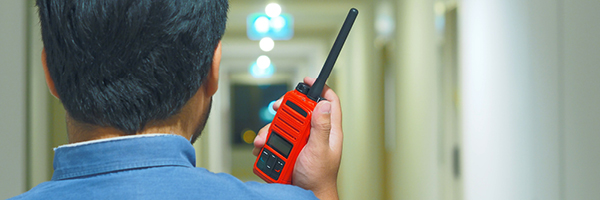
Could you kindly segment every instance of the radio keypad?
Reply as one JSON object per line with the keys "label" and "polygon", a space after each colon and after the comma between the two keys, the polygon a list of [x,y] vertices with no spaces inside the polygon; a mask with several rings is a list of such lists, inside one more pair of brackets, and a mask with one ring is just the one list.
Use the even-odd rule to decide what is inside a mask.
{"label": "radio keypad", "polygon": [[271,174],[271,177],[276,180],[278,179],[280,174],[281,174],[281,169],[282,171],[284,164],[285,166],[285,162],[279,159],[274,167],[274,168]]}
{"label": "radio keypad", "polygon": [[270,154],[272,154],[272,153],[265,149],[264,152],[263,150],[260,156],[259,161],[257,164],[257,168],[261,169],[261,170],[265,168],[266,167],[266,163],[269,158],[270,158]]}
{"label": "radio keypad", "polygon": [[263,150],[259,159],[259,162],[257,163],[257,167],[266,174],[272,178],[276,180],[278,179],[285,164],[285,162],[267,149],[263,149]]}
{"label": "radio keypad", "polygon": [[271,153],[271,154],[268,160],[267,159],[266,168],[269,170],[271,170],[277,161],[278,160],[277,156]]}

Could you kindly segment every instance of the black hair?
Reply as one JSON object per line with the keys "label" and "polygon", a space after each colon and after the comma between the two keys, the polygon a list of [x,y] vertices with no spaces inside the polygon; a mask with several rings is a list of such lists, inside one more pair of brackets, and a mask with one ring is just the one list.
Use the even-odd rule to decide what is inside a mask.
{"label": "black hair", "polygon": [[47,66],[63,106],[72,118],[78,121],[104,127],[114,127],[130,135],[141,131],[148,122],[156,120],[164,120],[178,113],[186,103],[196,92],[209,72],[215,50],[225,31],[228,7],[228,0],[37,0],[44,45],[47,57]]}

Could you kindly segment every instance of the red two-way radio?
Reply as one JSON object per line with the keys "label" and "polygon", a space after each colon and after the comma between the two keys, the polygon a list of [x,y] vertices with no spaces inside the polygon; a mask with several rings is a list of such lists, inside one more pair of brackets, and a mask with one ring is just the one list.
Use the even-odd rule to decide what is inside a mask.
{"label": "red two-way radio", "polygon": [[267,182],[274,183],[291,184],[293,172],[297,157],[308,141],[310,131],[312,112],[321,99],[321,94],[326,81],[330,74],[345,41],[358,14],[358,9],[352,8],[349,12],[320,73],[314,84],[310,87],[304,83],[299,83],[295,90],[286,93],[268,131],[266,143],[258,156],[253,169],[254,173]]}

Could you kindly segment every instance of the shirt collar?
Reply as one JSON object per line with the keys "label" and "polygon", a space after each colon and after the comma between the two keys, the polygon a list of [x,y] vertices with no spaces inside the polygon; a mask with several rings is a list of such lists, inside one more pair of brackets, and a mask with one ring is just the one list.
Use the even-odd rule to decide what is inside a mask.
{"label": "shirt collar", "polygon": [[115,137],[103,139],[99,139],[81,142],[73,143],[69,144],[61,145],[53,149],[55,151],[60,148],[73,147],[91,144],[98,143],[106,142],[111,141],[128,139],[144,137],[148,137],[161,136],[167,135],[168,134],[163,134],[158,133],[154,134],[147,134],[131,135]]}
{"label": "shirt collar", "polygon": [[172,166],[195,167],[195,152],[193,147],[187,139],[181,136],[165,134],[152,134],[150,135],[130,136],[92,141],[88,142],[65,145],[59,147],[55,149],[54,165],[54,172],[52,180],[60,180],[100,174],[123,170],[163,166]]}

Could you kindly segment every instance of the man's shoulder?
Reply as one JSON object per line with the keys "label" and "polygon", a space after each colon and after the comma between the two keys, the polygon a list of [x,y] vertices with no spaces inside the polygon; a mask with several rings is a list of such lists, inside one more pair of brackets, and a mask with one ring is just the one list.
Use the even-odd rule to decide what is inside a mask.
{"label": "man's shoulder", "polygon": [[296,186],[291,185],[277,184],[272,184],[260,183],[251,181],[245,183],[246,185],[254,190],[266,199],[317,199],[313,192]]}
{"label": "man's shoulder", "polygon": [[205,199],[316,199],[312,191],[306,190],[296,186],[277,184],[269,184],[254,182],[243,182],[231,175],[224,173],[214,173],[202,168],[162,167],[158,168],[134,170],[130,171],[106,174],[100,176],[69,180],[51,181],[43,183],[13,199],[38,199],[42,197],[46,199],[59,199],[85,197],[135,199],[163,199],[167,198],[188,199],[196,198]]}
{"label": "man's shoulder", "polygon": [[[316,198],[313,192],[293,185],[275,184],[260,183],[253,181],[244,182],[229,174],[225,173],[214,173],[202,168],[193,168],[192,170],[195,175],[191,175],[191,182],[197,183],[201,182],[206,188],[210,188],[210,190],[215,191],[213,197],[218,199],[225,196],[224,193],[231,193],[235,198],[258,199],[316,199]],[[200,180],[193,180],[197,178]],[[235,194],[240,194],[239,196]]]}

